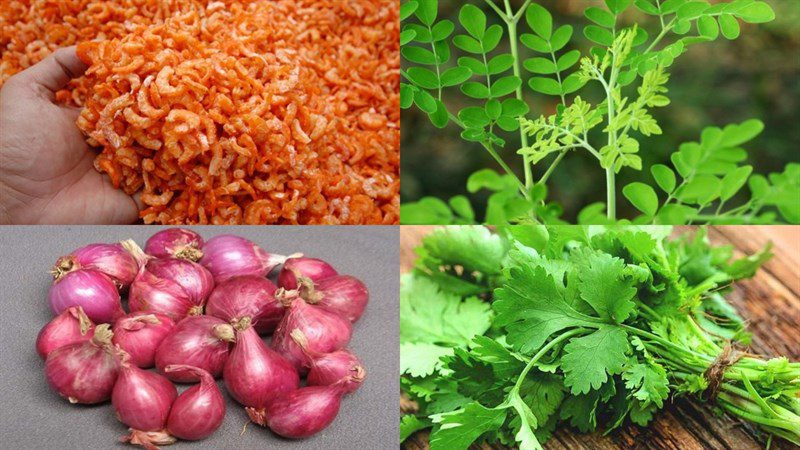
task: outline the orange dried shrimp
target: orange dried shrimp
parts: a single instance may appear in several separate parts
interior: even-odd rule
[[[398,224],[399,194],[399,4],[394,0],[265,0],[213,2],[154,0],[101,1],[34,1],[49,13],[34,19],[27,8],[8,6],[10,0],[0,0],[0,11],[9,23],[0,23],[3,54],[0,77],[34,63],[55,48],[81,41],[77,52],[90,66],[85,77],[73,83],[63,100],[85,106],[77,123],[92,145],[103,147],[94,164],[99,171],[107,173],[115,185],[131,195],[139,191],[146,207],[140,214],[146,223],[203,223]],[[78,20],[83,11],[103,5],[111,9]],[[58,17],[64,17],[66,38],[51,38],[52,30],[62,30]],[[15,20],[34,22],[18,26],[26,31],[13,34]],[[38,35],[42,44],[30,45]],[[41,54],[27,52],[40,47]]]

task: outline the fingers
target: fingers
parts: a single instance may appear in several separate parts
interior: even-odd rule
[[[65,87],[70,80],[82,76],[88,66],[79,59],[74,46],[59,49],[39,63],[15,75],[16,81],[22,85],[35,85],[40,86],[53,93]]]

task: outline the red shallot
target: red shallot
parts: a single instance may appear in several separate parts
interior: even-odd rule
[[[168,258],[172,257],[180,259],[184,259],[196,262],[203,256],[203,240],[201,236],[195,232],[187,229],[179,228],[170,228],[158,232],[151,236],[146,243],[144,251],[149,255],[159,258]]]
[[[307,386],[326,386],[341,383],[346,393],[354,392],[361,386],[366,376],[366,372],[358,357],[346,350],[338,350],[330,353],[320,354],[311,353],[307,348],[307,340],[302,331],[296,329],[291,332],[292,339],[303,349],[311,360],[311,366],[307,376]]]
[[[250,324],[249,318],[243,318],[236,326],[237,334],[235,343],[224,368],[223,378],[228,391],[235,400],[245,406],[252,420],[263,425],[264,411],[270,401],[277,395],[297,389],[299,385],[299,376],[294,367],[280,355],[266,346]]]
[[[298,329],[305,335],[307,343],[307,350],[313,353],[329,353],[344,348],[349,342],[352,330],[350,322],[340,315],[314,305],[310,305],[300,298],[284,298],[285,302],[289,304],[288,309],[278,326],[273,336],[271,347],[295,365],[295,369],[305,374],[310,366],[310,359],[290,335],[293,330]]]
[[[218,235],[208,240],[203,247],[204,257],[199,261],[213,274],[215,282],[220,283],[235,276],[250,275],[264,277],[270,273],[274,267],[284,262],[287,257],[268,253],[252,242],[242,237],[231,235]]]
[[[199,440],[208,437],[218,429],[224,418],[226,410],[225,401],[213,377],[205,370],[190,366],[180,365],[170,365],[165,368],[166,373],[177,371],[194,373],[200,379],[200,383],[191,387],[179,395],[173,404],[167,422],[167,429],[170,434],[178,438],[186,440]]]
[[[246,316],[252,318],[252,324],[258,333],[269,333],[273,331],[283,316],[285,309],[282,304],[274,295],[277,288],[272,282],[265,278],[254,276],[239,276],[227,280],[217,285],[211,294],[206,305],[206,314],[222,319],[230,323],[237,322]]]
[[[266,411],[266,425],[274,432],[282,437],[295,439],[309,437],[319,432],[331,424],[338,414],[342,397],[346,391],[341,383],[329,386],[308,386],[280,395],[271,402]]]
[[[157,313],[135,312],[127,315],[117,320],[112,329],[114,333],[113,342],[128,354],[132,363],[141,368],[149,368],[154,366],[156,350],[161,342],[169,333],[175,325],[172,319],[165,315]]]
[[[91,244],[78,249],[58,259],[51,272],[55,279],[58,280],[70,272],[82,269],[92,269],[103,273],[108,276],[121,287],[127,287],[135,278],[139,268],[139,264],[131,251],[138,248],[134,242],[129,239],[118,244]]]
[[[354,323],[361,317],[368,302],[369,296],[366,286],[357,278],[347,275],[338,275],[314,282],[304,277],[298,277],[300,285],[299,290],[300,296],[308,302],[325,308],[341,315]]]
[[[54,314],[59,314],[68,308],[74,306],[81,306],[88,317],[95,323],[112,323],[119,317],[125,314],[122,308],[120,296],[117,287],[110,277],[99,271],[91,269],[84,269],[70,272],[55,280],[48,293],[48,302]]]
[[[53,319],[46,325],[42,329],[38,335],[36,343],[37,352],[44,360],[53,350],[68,345],[88,341],[94,336],[94,325],[91,321],[85,314],[80,306],[75,306],[67,309]]]
[[[152,448],[156,445],[165,445],[175,442],[175,438],[171,437],[165,430],[170,409],[177,396],[177,391],[175,387],[170,381],[159,374],[141,369],[130,363],[126,354],[122,352],[122,359],[119,376],[114,386],[112,396],[112,403],[118,419],[130,428],[130,434],[123,437],[123,441],[141,445],[147,448]]]
[[[45,363],[45,372],[48,384],[63,397],[67,398],[71,403],[92,404],[103,402],[110,399],[119,372],[118,352],[111,342],[113,335],[108,324],[102,324],[97,326],[91,340],[60,347],[49,354]]]
[[[307,278],[315,282],[338,274],[334,268],[321,259],[298,256],[288,258],[284,263],[278,275],[278,285],[283,288],[290,290],[297,289],[298,286],[296,276],[299,275]]]
[[[194,316],[181,320],[164,339],[156,350],[155,363],[158,370],[171,380],[177,382],[196,382],[200,380],[195,373],[179,371],[165,373],[165,368],[169,365],[190,365],[207,371],[215,378],[220,376],[228,356],[230,344],[235,338],[234,330],[231,325],[220,319],[209,316]]]
[[[162,313],[177,321],[187,316],[202,314],[204,303],[214,287],[214,282],[210,273],[202,265],[186,260],[171,258],[169,259],[152,259],[147,262],[131,285],[129,299],[129,306],[132,312],[144,311]]]

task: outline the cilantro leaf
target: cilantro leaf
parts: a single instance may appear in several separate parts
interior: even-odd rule
[[[441,356],[448,356],[453,354],[453,348],[443,347],[435,344],[415,342],[417,343],[402,343],[400,346],[400,370],[401,374],[408,374],[414,377],[425,377],[430,375],[442,367]]]
[[[483,434],[501,427],[506,418],[507,413],[506,409],[489,409],[474,401],[458,411],[442,414],[432,415],[433,422],[437,425],[431,435],[430,444],[430,450],[461,450],[466,449]]]
[[[621,374],[627,361],[626,353],[629,348],[626,332],[620,328],[609,326],[603,326],[592,333],[582,337],[574,338],[564,347],[564,353],[562,357],[562,369],[565,375],[564,384],[575,394],[587,393],[591,390],[600,388],[608,379],[608,375]]]
[[[570,305],[556,286],[554,279],[541,267],[531,267],[529,264],[510,268],[508,282],[494,292],[496,301],[492,305],[497,314],[495,325],[505,326],[508,332],[508,341],[518,352],[531,353],[540,348],[552,334],[565,329],[579,326],[596,327],[600,320],[579,312]]]
[[[583,268],[579,273],[579,290],[582,299],[591,305],[600,317],[618,323],[624,322],[635,308],[635,304],[632,300],[637,292],[633,285],[633,281],[626,276],[626,266],[622,259],[614,257],[606,253],[584,248],[578,251],[573,252]]]
[[[427,419],[422,419],[412,414],[402,415],[400,423],[400,441],[401,443],[417,431],[427,428],[431,426],[431,421]]]
[[[464,295],[473,295],[486,291],[492,283],[494,278],[500,274],[501,264],[507,252],[507,242],[500,236],[483,227],[459,226],[450,226],[436,229],[425,237],[421,246],[416,249],[419,258],[416,265],[419,271],[428,275],[446,289]]]
[[[669,396],[669,384],[664,367],[659,364],[653,362],[645,364],[640,363],[633,365],[626,369],[622,376],[625,381],[626,388],[633,391],[633,396],[642,402],[643,407],[651,403],[655,404],[660,409],[663,405],[663,401]]]
[[[400,342],[422,342],[440,344],[446,346],[455,346],[466,345],[476,335],[483,334],[490,326],[491,309],[488,304],[476,298],[468,298],[462,301],[461,297],[441,291],[437,285],[427,278],[414,275],[404,275],[401,280],[400,319]]]

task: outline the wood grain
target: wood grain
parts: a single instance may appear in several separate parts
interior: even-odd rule
[[[772,241],[774,257],[759,270],[754,278],[737,283],[727,297],[749,324],[749,328],[753,335],[751,351],[765,355],[785,355],[793,360],[800,360],[800,226],[723,226],[709,228],[709,238],[713,244],[733,246],[735,256],[753,254]],[[764,447],[763,437],[753,428],[728,416],[719,416],[704,404],[697,404],[684,398],[670,402],[648,427],[628,425],[605,436],[598,434],[580,434],[563,427],[545,446],[548,450],[589,450],[636,449],[703,450],[707,449],[754,450]],[[434,227],[424,226],[402,226],[401,231],[401,272],[411,270],[416,259],[414,249]],[[402,447],[406,450],[427,450],[427,432],[420,432],[408,439]],[[772,449],[794,449],[798,447],[781,440],[775,440]],[[475,445],[471,449],[502,449],[497,447]],[[692,227],[681,227],[675,233],[692,232]]]

